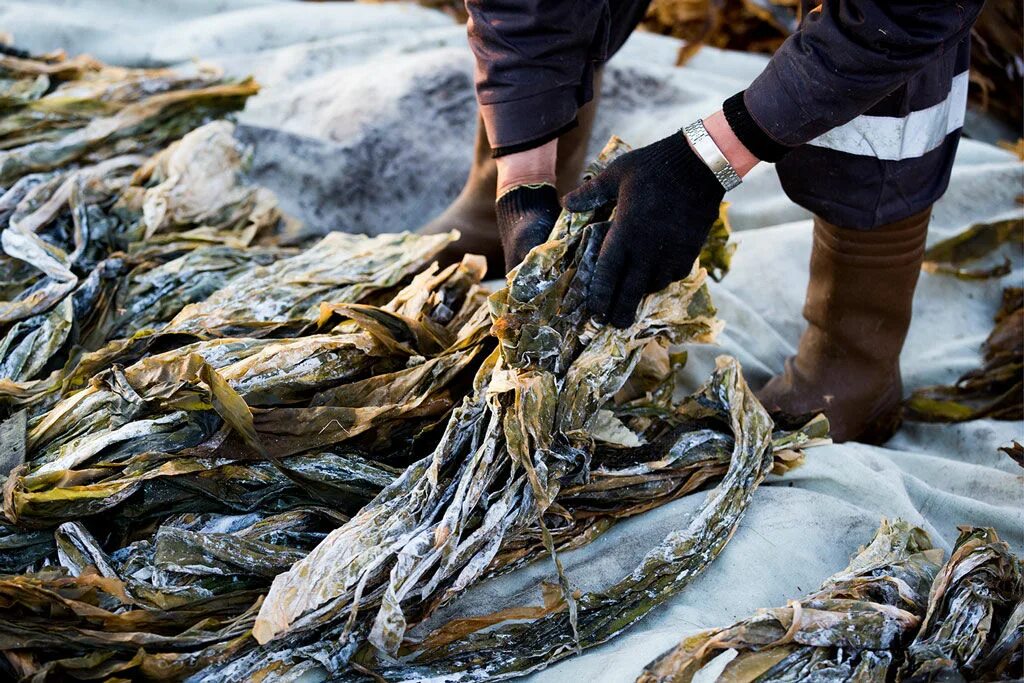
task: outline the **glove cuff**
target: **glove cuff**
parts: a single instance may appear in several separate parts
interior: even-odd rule
[[[726,99],[723,105],[723,112],[727,122],[736,136],[745,147],[760,160],[772,163],[779,161],[794,148],[775,141],[756,123],[744,101],[744,90]]]
[[[506,191],[498,197],[495,207],[499,225],[513,226],[522,216],[534,217],[538,212],[550,212],[552,206],[559,207],[558,194],[556,188],[549,183],[518,185]]]
[[[495,203],[497,225],[505,258],[506,272],[520,263],[532,247],[546,240],[561,210],[557,190],[552,184],[528,184],[516,186],[502,194]]]

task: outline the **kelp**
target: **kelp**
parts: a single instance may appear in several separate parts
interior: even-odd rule
[[[100,574],[104,593],[88,595],[104,610],[131,618],[119,626],[116,641],[95,638],[96,622],[74,615],[23,620],[25,628],[46,630],[44,636],[30,637],[20,630],[10,635],[21,642],[11,665],[40,678],[60,678],[64,672],[103,677],[114,671],[121,676],[179,680],[202,667],[241,656],[256,643],[248,636],[259,600],[272,578],[302,557],[330,531],[346,521],[400,474],[357,448],[335,448],[269,459],[243,442],[233,443],[242,394],[253,406],[345,404],[375,411],[381,389],[397,395],[402,383],[374,373],[382,364],[412,373],[435,366],[450,345],[455,358],[471,358],[486,339],[486,315],[478,284],[483,268],[478,258],[445,269],[425,268],[382,307],[358,306],[363,318],[389,323],[362,327],[342,313],[344,305],[329,305],[309,324],[323,331],[292,339],[218,339],[188,344],[103,374],[21,430],[28,461],[9,478],[4,488],[5,517],[13,521],[0,560],[50,594]],[[374,434],[373,443],[398,439],[383,422],[364,415],[357,431]],[[405,391],[429,393],[454,377],[406,385]],[[409,332],[423,328],[447,345],[431,344]],[[413,422],[398,405],[388,424]],[[19,617],[25,603],[21,597],[2,611]],[[58,563],[71,577],[39,565],[54,562],[54,539]],[[441,411],[451,402],[429,401]]]
[[[138,100],[130,102],[108,116],[91,116],[81,119],[79,127],[56,125],[45,135],[37,134],[26,140],[22,127],[25,114],[20,107],[0,120],[0,140],[7,149],[0,149],[0,183],[9,184],[29,174],[52,170],[85,160],[100,160],[130,151],[138,153],[153,149],[227,113],[241,108],[247,98],[258,92],[258,86],[250,79],[237,82],[222,81],[217,78],[204,78],[192,83],[190,87],[149,94],[140,89]],[[43,99],[28,106],[33,111],[47,104]],[[103,98],[107,93],[101,93],[98,102],[106,102]],[[78,103],[83,109],[93,102]],[[46,124],[54,123],[51,116]],[[9,146],[15,142],[20,146]]]
[[[1014,461],[1019,467],[1024,467],[1024,445],[1015,440],[1008,445],[1000,447],[998,450],[1004,453]]]
[[[905,403],[905,414],[909,419],[930,422],[957,422],[983,418],[1018,420],[1024,418],[1024,289],[1011,287],[1004,289],[1002,304],[995,317],[995,326],[982,346],[983,366],[962,375],[953,385],[925,387],[915,390]]]
[[[672,402],[671,408],[661,413],[657,420],[625,418],[631,430],[649,421],[653,423],[645,431],[635,430],[644,441],[638,445],[625,447],[611,442],[598,443],[592,456],[590,476],[587,482],[564,487],[556,500],[557,514],[549,514],[545,521],[558,552],[578,548],[593,541],[619,520],[643,513],[683,496],[702,490],[719,481],[727,473],[733,457],[735,438],[722,427],[727,418],[724,413],[710,422],[699,407],[700,397],[712,391],[706,388],[703,393]],[[827,443],[828,422],[821,416],[794,432],[779,432],[773,435],[774,473],[782,474],[801,463],[803,449]],[[526,536],[505,542],[490,566],[489,574],[504,572],[535,559],[545,552],[540,536]],[[595,431],[599,439],[614,436]],[[628,407],[629,412],[637,412],[635,402]]]
[[[502,680],[536,671],[587,648],[604,643],[631,626],[688,585],[710,565],[732,537],[757,486],[772,469],[771,421],[743,380],[737,362],[723,357],[707,386],[680,406],[680,413],[695,418],[709,418],[726,425],[733,438],[732,456],[726,473],[683,528],[668,535],[663,542],[647,553],[634,570],[606,589],[577,597],[575,615],[571,608],[554,611],[529,623],[512,623],[414,654],[408,665],[384,668],[373,672],[387,681],[436,679],[468,681]],[[341,680],[358,680],[354,673]]]
[[[959,234],[938,243],[928,249],[925,254],[923,268],[926,272],[950,275],[968,280],[998,277],[1008,274],[1011,269],[1010,258],[1004,257],[999,263],[987,264],[983,260],[1006,244],[1015,245],[1024,244],[1024,219],[1017,218],[987,223],[974,224]]]
[[[233,125],[221,118],[241,108],[258,89],[252,81],[226,79],[209,66],[178,69],[133,69],[109,66],[85,56],[68,59],[57,53],[37,56],[0,55],[0,77],[6,97],[0,96],[0,283],[0,404],[30,407],[36,415],[51,404],[84,355],[96,351],[112,340],[161,327],[185,305],[219,289],[248,263],[268,264],[294,252],[270,245],[284,219],[272,194],[241,179],[249,152],[233,138]]]
[[[189,304],[204,300],[221,289],[232,279],[255,266],[265,266],[289,254],[289,250],[273,247],[240,248],[223,245],[196,248],[177,258],[163,263],[146,261],[135,267],[120,283],[113,297],[115,303],[104,311],[110,320],[96,324],[90,338],[82,342],[86,348],[100,348],[108,339],[128,339],[143,330],[158,330]]]
[[[963,527],[950,558],[937,575],[930,591],[928,609],[917,636],[907,649],[907,657],[902,670],[902,680],[915,683],[942,680],[1005,680],[1019,675],[1024,668],[1024,584],[1021,562],[998,537],[992,529]]]
[[[437,601],[474,581],[484,570],[505,536],[533,522],[550,506],[563,480],[585,474],[591,437],[587,429],[599,409],[622,386],[647,342],[659,336],[678,341],[710,334],[715,323],[700,276],[675,284],[644,302],[635,325],[623,331],[594,325],[580,305],[599,242],[601,226],[590,228],[590,215],[563,213],[554,227],[551,240],[533,251],[509,277],[509,285],[489,299],[499,351],[487,359],[474,380],[474,390],[456,410],[435,453],[409,468],[392,486],[293,569],[275,580],[253,632],[262,643],[286,629],[301,629],[361,609],[377,609],[370,639],[382,650],[396,652],[416,604]],[[612,143],[601,159],[608,160],[619,146]]]
[[[595,439],[630,428],[604,408],[627,379],[651,340],[679,341],[707,336],[717,329],[700,273],[645,300],[635,326],[622,332],[590,321],[577,304],[585,289],[603,227],[584,215],[563,214],[548,243],[533,251],[509,279],[509,286],[491,297],[490,306],[499,347],[478,370],[471,393],[455,411],[434,453],[411,466],[377,498],[273,584],[254,627],[254,635],[268,643],[241,660],[212,668],[198,677],[207,680],[240,680],[287,671],[289,676],[319,666],[338,672],[367,641],[385,652],[395,652],[402,643],[404,631],[477,580],[539,551],[535,539],[551,555],[558,535],[554,520],[571,515],[559,496],[575,483],[584,483],[592,467]],[[690,536],[670,540],[680,566],[667,566],[658,580],[666,597],[689,579],[673,577],[697,575],[727,540],[751,490],[773,464],[769,420],[744,387],[735,363],[725,363],[713,388],[676,407],[675,421],[659,416],[660,431],[680,444],[675,457],[689,450],[694,465],[704,457],[712,469],[692,480],[680,471],[680,492],[723,474],[722,455],[714,449],[699,450],[707,442],[730,443],[729,453],[744,453],[743,462],[728,470],[707,519],[702,518]],[[704,420],[734,432],[732,438],[689,438],[671,428]],[[568,621],[550,628],[575,644],[572,594],[556,560]],[[607,638],[642,616],[650,607],[632,607],[616,631],[598,628],[588,633],[590,645]],[[646,589],[626,582],[621,593],[638,601]],[[647,497],[650,506],[672,499],[672,488]],[[550,662],[575,649],[571,646],[537,659]],[[601,159],[607,161],[620,147],[614,142]],[[592,611],[575,613],[599,620],[600,607]]]
[[[828,579],[817,592],[781,608],[761,610],[736,624],[695,634],[647,665],[637,683],[663,683],[819,680],[823,681],[897,681],[901,682],[1009,680],[1021,672],[1024,632],[1024,589],[1020,562],[991,529],[962,527],[952,555],[941,567],[942,551],[932,547],[926,532],[900,520],[884,522],[872,542],[855,556],[848,568]]]
[[[425,267],[446,244],[457,238],[456,233],[421,236],[408,233],[387,233],[372,237],[336,232],[329,234],[307,250],[282,262],[250,270],[203,301],[185,307],[167,326],[175,332],[199,331],[227,336],[270,331],[296,319],[317,319],[321,302],[357,303],[380,291],[396,286],[408,275]]]
[[[115,367],[93,376],[88,386],[69,395],[22,430],[25,464],[7,478],[3,510],[8,518],[30,526],[47,525],[105,511],[136,494],[146,481],[175,479],[242,458],[278,458],[361,438],[380,452],[394,447],[398,461],[407,437],[403,431],[412,421],[443,419],[454,403],[450,396],[464,372],[485,347],[488,319],[477,292],[484,265],[478,257],[470,257],[441,271],[436,266],[424,270],[383,307],[358,305],[359,314],[391,321],[391,327],[361,323],[358,317],[336,321],[332,312],[323,312],[324,332],[285,339],[232,338],[193,342],[159,354],[150,354],[124,368]],[[430,328],[446,345],[414,343],[411,330]],[[439,248],[442,241],[426,240]]]
[[[456,235],[329,235],[314,245],[277,246],[284,217],[270,194],[243,179],[249,151],[235,142],[230,122],[212,121],[256,90],[249,81],[227,82],[209,70],[117,69],[89,59],[0,57],[7,80],[0,95],[0,220],[4,226],[0,259],[0,417],[3,519],[0,524],[0,673],[21,678],[207,679],[294,676],[316,669],[342,674],[388,667],[375,653],[411,652],[404,633],[477,581],[549,555],[554,558],[558,592],[531,627],[550,634],[548,650],[521,661],[504,651],[504,675],[516,675],[612,637],[702,572],[727,542],[755,486],[772,466],[789,467],[796,449],[820,438],[820,425],[771,439],[771,424],[747,389],[735,363],[723,360],[707,388],[690,397],[675,397],[672,378],[685,356],[665,353],[667,344],[711,338],[718,328],[701,269],[644,301],[637,323],[625,332],[594,323],[581,304],[606,225],[587,215],[564,214],[552,234],[493,296],[480,286],[484,263],[476,256],[442,269],[431,261]],[[588,543],[618,520],[715,484],[703,515],[646,559],[651,576],[623,579],[615,600],[597,595],[576,599],[556,553]],[[262,646],[288,577],[325,563],[349,579],[301,587],[311,609],[285,598],[286,633]],[[732,251],[724,208],[700,260],[714,278],[725,274]],[[409,667],[449,670],[455,640],[422,643]],[[626,149],[614,140],[603,161]],[[514,636],[527,649],[534,630]]]
[[[1008,287],[1003,290],[1002,303],[995,317],[995,326],[982,347],[983,366],[963,374],[953,385],[924,387],[914,391],[905,404],[905,415],[912,420],[935,422],[957,422],[983,418],[1002,419],[1024,419],[1024,291],[1018,287]],[[1004,245],[1013,245],[1018,252],[1024,239],[1024,220],[1017,218],[975,225],[927,250],[923,267],[925,271],[970,280],[1005,276],[1011,271],[1011,260],[1005,253]],[[992,253],[1004,253],[1000,263],[991,263]]]
[[[855,555],[847,568],[827,579],[817,591],[782,608],[759,610],[755,615],[727,627],[700,632],[683,640],[679,645],[648,664],[637,683],[687,683],[691,681],[783,681],[804,680],[827,681],[887,681],[895,674],[893,650],[909,643],[920,624],[928,603],[928,590],[939,569],[942,550],[933,548],[926,532],[899,519],[891,523],[884,521],[871,542]]]
[[[162,328],[190,302],[201,301],[256,265],[267,265],[296,252],[271,245],[283,219],[272,194],[244,183],[242,173],[246,151],[234,138],[231,124],[220,120],[191,132],[152,159],[137,155],[119,156],[87,166],[59,171],[45,178],[30,176],[17,182],[0,197],[0,205],[9,209],[1,238],[4,254],[0,259],[0,274],[12,282],[0,304],[0,400],[16,406],[44,402],[32,411],[44,409],[75,371],[83,356],[101,349],[111,341]]]

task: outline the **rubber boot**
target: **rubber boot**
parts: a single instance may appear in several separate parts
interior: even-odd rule
[[[434,234],[458,229],[462,237],[443,251],[438,259],[442,266],[458,261],[467,253],[481,254],[487,258],[489,277],[496,278],[504,275],[504,261],[496,224],[495,205],[497,185],[497,171],[482,121],[478,116],[473,160],[465,185],[456,199],[443,212],[418,230],[423,234]],[[556,187],[560,196],[574,189],[579,183],[586,159],[587,150],[600,93],[602,70],[597,69],[594,76],[594,98],[578,110],[578,125],[561,136],[558,141],[556,173]]]
[[[931,208],[913,216],[869,231],[844,229],[815,217],[809,282],[803,314],[808,326],[799,343],[796,355],[786,361],[784,372],[771,380],[757,395],[779,424],[790,427],[818,413],[824,413],[830,422],[834,442],[856,441],[875,444],[887,442],[899,426],[903,390],[899,359],[911,320],[913,296],[922,263]]]

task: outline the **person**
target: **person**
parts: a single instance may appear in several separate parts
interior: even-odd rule
[[[590,287],[588,305],[596,317],[618,327],[631,324],[641,297],[689,274],[725,195],[759,162],[775,163],[785,194],[814,214],[810,278],[803,312],[807,326],[784,370],[757,393],[768,410],[782,422],[824,411],[835,441],[884,442],[898,428],[902,389],[899,358],[909,325],[932,205],[946,190],[966,108],[970,32],[983,0],[803,0],[801,26],[781,46],[749,87],[725,100],[721,109],[665,138],[617,158],[601,174],[564,196],[564,207],[575,212],[615,206]],[[423,229],[428,232],[458,228],[465,234],[457,247],[485,255],[508,270],[548,234],[560,210],[558,197],[576,184],[596,104],[601,68],[642,18],[649,0],[467,0],[469,41],[475,56],[479,122],[476,156],[466,187],[450,208]]]

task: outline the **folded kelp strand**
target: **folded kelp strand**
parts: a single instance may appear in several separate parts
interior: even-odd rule
[[[1007,275],[1011,270],[1011,260],[1006,253],[1011,250],[1003,245],[1011,245],[1018,254],[1024,241],[1024,220],[1016,218],[988,223],[975,224],[958,234],[934,245],[926,251],[923,266],[925,272],[950,275],[967,280],[983,279]],[[999,263],[984,263],[985,259],[993,254],[1003,256]]]
[[[1006,680],[1019,677],[1024,671],[1024,581],[1021,562],[998,537],[992,529],[963,527],[948,561],[939,572],[931,588],[928,610],[917,636],[907,649],[907,658],[902,670],[902,680],[910,682],[969,680]]]
[[[895,675],[894,650],[910,642],[925,612],[930,584],[939,569],[942,551],[932,547],[926,532],[898,519],[890,524],[884,520],[874,539],[851,560],[849,567],[826,580],[818,591],[783,608],[764,610],[729,627],[705,631],[684,639],[679,645],[648,664],[637,683],[688,683],[692,681],[717,681],[737,683],[745,681],[887,681]]]
[[[624,447],[620,444],[598,443],[592,458],[589,481],[562,488],[545,520],[557,551],[579,548],[593,541],[619,520],[643,513],[683,496],[713,486],[726,474],[732,461],[735,441],[729,428],[727,415],[710,412],[700,403],[705,391],[659,408],[657,419],[647,415],[641,420],[624,420],[628,426],[651,440],[638,446]],[[774,473],[781,474],[800,464],[803,450],[827,442],[827,421],[820,416],[795,432],[779,432],[773,435],[772,447],[775,457]],[[506,572],[534,559],[545,552],[540,536],[527,534],[506,541],[492,563],[487,575]],[[642,403],[655,404],[647,401],[633,401],[626,410],[631,413]]]
[[[734,443],[728,471],[683,529],[671,533],[642,559],[632,572],[608,588],[578,597],[575,636],[568,610],[558,611],[531,622],[505,625],[486,632],[477,633],[445,645],[414,654],[409,665],[381,669],[375,674],[390,681],[444,680],[455,681],[477,681],[500,680],[528,674],[574,654],[580,649],[596,646],[621,633],[685,587],[711,564],[730,540],[744,514],[755,489],[772,468],[771,421],[746,385],[736,361],[722,358],[708,386],[690,399],[693,417],[713,415],[727,423]]]

